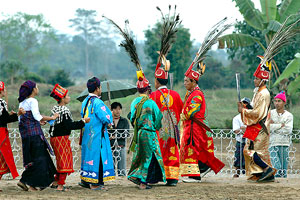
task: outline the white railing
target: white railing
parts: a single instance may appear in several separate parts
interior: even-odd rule
[[[215,156],[225,163],[225,167],[220,171],[219,176],[232,175],[236,173],[236,170],[234,166],[235,157],[234,154],[236,150],[235,145],[236,144],[235,135],[233,131],[229,129],[213,129],[214,133],[213,138],[214,138]],[[295,177],[295,175],[300,174],[300,152],[296,150],[300,148],[300,130],[294,130],[290,136],[290,146],[288,150],[288,168],[287,173],[289,178],[291,177]],[[9,128],[9,135],[16,166],[19,172],[21,173],[23,169],[22,156],[22,148],[21,137],[18,128]],[[69,138],[71,142],[71,144],[73,155],[74,171],[79,172],[80,171],[81,151],[80,147],[78,143],[80,134],[79,131],[73,131]],[[126,167],[127,171],[118,171],[119,174],[126,174],[130,166],[131,160],[131,154],[127,154],[127,150],[132,136],[133,136],[133,129],[127,130],[122,130],[120,134],[116,129],[113,133],[110,133],[110,136],[114,136],[116,138],[124,138],[126,141]],[[121,157],[120,153],[121,147],[120,148],[116,139],[112,148],[116,169],[117,169],[118,162],[121,162]],[[44,129],[43,130],[46,138],[49,139],[49,135],[48,130]],[[53,161],[55,162],[55,157],[53,157]],[[8,174],[8,179],[10,176]]]

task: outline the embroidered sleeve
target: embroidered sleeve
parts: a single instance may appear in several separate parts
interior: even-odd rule
[[[192,99],[190,104],[184,108],[183,113],[185,115],[186,119],[188,119],[192,118],[195,114],[196,113],[200,111],[201,105],[203,100],[201,96],[194,96]]]
[[[93,102],[96,104],[95,107],[95,112],[98,119],[104,124],[111,124],[113,123],[112,114],[110,110],[108,108],[103,102],[98,102],[100,103]]]

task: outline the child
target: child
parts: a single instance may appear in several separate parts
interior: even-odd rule
[[[57,84],[56,84],[53,90],[50,95],[52,97],[58,102],[58,105],[54,106],[52,110],[52,114],[57,113],[60,115],[52,124],[49,132],[51,137],[50,142],[55,154],[56,158],[57,169],[57,173],[55,176],[55,181],[52,185],[52,188],[56,188],[60,191],[66,191],[65,182],[66,178],[70,173],[74,172],[73,167],[73,159],[71,145],[69,138],[70,133],[71,135],[71,130],[82,129],[90,120],[90,118],[85,118],[79,121],[73,121],[70,111],[66,106],[70,101],[70,98],[68,94],[68,90],[64,88]]]
[[[39,91],[37,86],[35,82],[28,80],[21,85],[19,92],[19,96],[18,100],[20,103],[19,108],[23,107],[26,113],[20,117],[19,124],[19,129],[22,139],[23,158],[23,162],[25,169],[22,174],[21,178],[17,185],[25,191],[31,190],[32,191],[36,191],[38,186],[42,190],[49,186],[54,180],[54,175],[56,171],[55,167],[49,153],[54,154],[44,135],[40,124],[45,124],[45,121],[54,120],[59,116],[56,112],[52,117],[46,116],[42,116],[39,111],[38,102],[34,97],[38,95]],[[27,185],[31,186],[28,189]]]
[[[8,109],[5,100],[1,99],[6,95],[6,90],[4,82],[0,81],[0,181],[2,177],[2,176],[7,173],[11,173],[14,179],[19,175],[16,168],[12,151],[9,138],[9,134],[7,128],[7,124],[13,122],[18,121],[18,116],[24,114],[25,114],[25,112],[23,108],[19,108],[18,114],[12,111],[8,114]]]

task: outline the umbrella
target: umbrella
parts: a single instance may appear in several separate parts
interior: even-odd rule
[[[108,81],[103,81],[101,82],[102,88],[101,99],[104,101],[112,99],[120,98],[135,94],[137,91],[137,87],[127,82],[116,80],[106,80]],[[86,88],[76,99],[80,101],[81,103],[88,95],[88,89]]]

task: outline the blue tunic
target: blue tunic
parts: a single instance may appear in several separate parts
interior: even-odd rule
[[[84,114],[84,109],[86,104],[91,96],[87,96],[82,104],[81,115],[83,117],[88,117],[92,120],[90,122],[85,124],[82,140],[82,146],[81,169],[80,178],[84,181],[90,183],[99,183],[99,176],[100,155],[102,160],[103,166],[103,174],[100,174],[100,176],[103,176],[103,181],[115,180],[115,175],[113,163],[113,160],[108,133],[106,128],[108,124],[112,124],[113,121],[111,112],[107,106],[103,102],[100,98],[96,97],[91,98],[87,107],[85,115]]]

